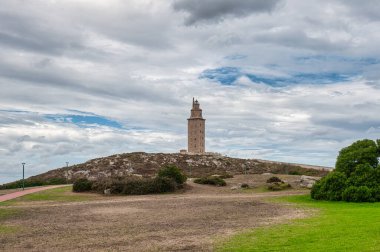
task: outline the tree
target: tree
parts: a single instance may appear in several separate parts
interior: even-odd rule
[[[311,198],[319,200],[343,200],[353,202],[367,202],[380,201],[380,167],[379,163],[380,149],[380,140],[376,140],[376,141],[365,139],[356,142],[347,147],[343,148],[338,154],[335,170],[330,173],[315,184],[311,191]]]
[[[339,153],[336,163],[335,170],[341,172],[345,173],[348,178],[354,170],[356,166],[363,164],[367,164],[373,167],[373,168],[377,167],[378,163],[379,152],[379,148],[375,141],[367,139],[363,139],[365,140],[360,140],[355,142],[351,145],[342,149]],[[376,141],[379,142],[379,140]]]

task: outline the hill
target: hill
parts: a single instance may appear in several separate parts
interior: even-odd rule
[[[318,176],[322,176],[328,173],[331,168],[315,166],[285,163],[253,159],[244,159],[227,157],[215,154],[201,155],[196,155],[173,153],[175,154],[154,153],[134,152],[114,155],[90,160],[84,163],[57,169],[35,176],[29,178],[29,180],[40,180],[45,181],[56,178],[64,178],[70,182],[78,178],[85,177],[92,180],[103,177],[132,175],[143,176],[152,176],[156,174],[160,168],[168,164],[174,164],[183,170],[186,175],[190,177],[197,177],[215,174],[252,174],[275,173]]]

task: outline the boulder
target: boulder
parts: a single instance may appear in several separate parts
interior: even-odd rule
[[[321,179],[321,177],[317,177],[302,175],[300,181],[300,186],[306,188],[310,188],[308,189],[312,188],[312,187],[317,181]]]

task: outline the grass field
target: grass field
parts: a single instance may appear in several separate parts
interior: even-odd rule
[[[1,223],[3,221],[10,217],[13,217],[21,213],[21,210],[17,209],[0,209],[0,234],[9,233],[14,232],[18,230],[18,228],[14,226],[5,225]]]
[[[4,202],[0,202],[0,206],[5,206],[16,205],[20,203],[30,202],[35,201],[46,201],[65,202],[84,201],[89,200],[100,197],[98,194],[86,193],[77,194],[72,192],[72,186],[66,186],[64,187],[56,188],[43,191],[30,194]]]
[[[291,224],[284,224],[256,229],[250,232],[239,234],[234,236],[226,242],[218,245],[216,250],[219,251],[379,251],[380,247],[380,203],[357,203],[335,202],[317,201],[313,200],[308,195],[294,196],[282,198],[281,201],[296,203],[297,205],[320,210],[311,218],[293,221]]]

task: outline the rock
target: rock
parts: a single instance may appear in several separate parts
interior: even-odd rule
[[[160,168],[172,163],[189,175],[195,177],[209,176],[211,174],[222,174],[226,173],[233,174],[252,173],[273,176],[272,171],[279,171],[283,170],[284,163],[253,159],[244,159],[210,155],[194,155],[174,153],[149,153],[135,152],[133,153],[126,153],[90,160],[84,163],[70,166],[53,170],[33,177],[33,179],[45,181],[54,178],[66,178],[71,181],[79,178],[88,177],[96,177],[125,176],[133,174],[141,174],[144,176],[154,176],[158,172]],[[296,165],[286,164],[286,167],[294,169],[303,173],[315,174],[317,176],[327,175],[328,171],[318,169],[306,168]]]
[[[314,184],[319,180],[321,179],[321,177],[317,177],[302,175],[300,181],[300,186],[302,187],[311,189]]]
[[[236,190],[240,188],[237,186],[233,186],[232,185],[231,190]]]
[[[111,189],[105,189],[104,192],[105,195],[110,195],[111,193]]]

